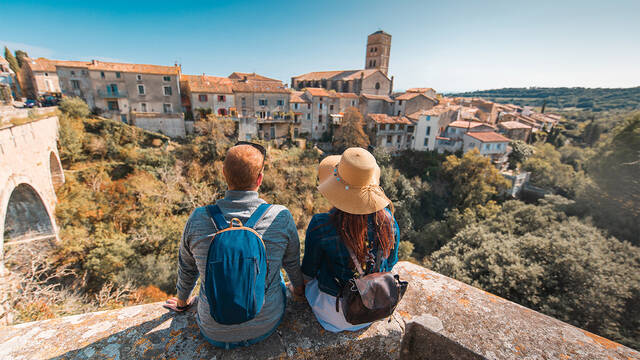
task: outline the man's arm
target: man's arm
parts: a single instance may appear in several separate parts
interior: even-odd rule
[[[199,274],[194,257],[190,249],[192,215],[188,220],[185,226],[179,248],[178,267],[178,276],[176,288],[177,290],[177,297],[180,302],[186,302],[196,283]]]
[[[304,284],[302,274],[300,267],[300,242],[294,219],[289,211],[287,209],[277,216],[286,216],[285,220],[286,224],[285,233],[288,241],[283,258],[282,264],[295,290],[298,294],[296,295],[301,295]]]

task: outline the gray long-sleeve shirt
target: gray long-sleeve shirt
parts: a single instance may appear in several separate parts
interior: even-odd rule
[[[303,279],[300,267],[300,245],[295,223],[291,214],[283,205],[272,205],[254,228],[262,237],[266,247],[268,270],[266,281],[267,286],[264,304],[259,314],[253,319],[245,323],[234,325],[224,325],[216,323],[209,313],[209,305],[204,290],[204,279],[202,279],[197,312],[197,322],[204,335],[218,342],[237,342],[257,338],[271,331],[278,323],[284,311],[285,298],[282,291],[280,269],[284,268],[293,286],[303,286]],[[178,299],[186,300],[195,286],[198,275],[204,276],[208,251],[212,235],[217,232],[215,225],[204,207],[199,207],[193,211],[185,226],[179,250],[179,262],[177,288]],[[255,191],[227,191],[225,197],[216,202],[228,222],[233,218],[239,218],[244,224],[261,203],[265,203]]]

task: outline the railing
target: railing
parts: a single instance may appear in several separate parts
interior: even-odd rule
[[[114,91],[108,90],[110,91],[98,89],[98,95],[102,98],[123,98],[128,96],[126,90],[118,90]]]

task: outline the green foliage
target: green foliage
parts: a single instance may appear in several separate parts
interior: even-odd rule
[[[15,56],[19,67],[22,68],[23,65],[26,60],[25,59],[29,57],[27,52],[22,50],[16,50],[15,52]]]
[[[528,205],[515,201],[505,203],[499,215],[465,226],[441,249],[431,256],[430,263],[434,270],[578,326],[635,347],[640,346],[637,318],[629,321],[628,316],[629,312],[637,314],[639,306],[640,274],[637,270],[640,265],[640,249],[606,236],[599,230],[574,218],[569,218],[551,202],[543,202],[540,206]]]
[[[64,97],[58,106],[62,113],[74,118],[83,118],[89,116],[90,110],[87,104],[81,98],[77,97]]]
[[[508,157],[509,165],[509,169],[517,169],[518,165],[527,160],[533,153],[533,147],[520,140],[516,140],[509,143],[512,149],[511,153],[509,153]]]
[[[335,131],[333,138],[333,146],[339,153],[350,147],[356,147],[367,148],[369,144],[369,140],[363,129],[364,123],[363,118],[358,109],[354,107],[350,107],[346,111],[339,127]]]
[[[84,134],[84,127],[81,120],[69,117],[70,116],[64,114],[59,117],[59,126],[58,141],[60,157],[62,162],[67,163],[74,162],[83,159],[84,155],[82,151]]]
[[[20,72],[20,67],[18,61],[8,48],[8,47],[5,46],[4,51],[4,57],[7,61],[9,64],[9,66],[16,74]]]
[[[414,245],[412,242],[408,241],[401,241],[399,245],[398,254],[398,258],[401,260],[408,260],[410,259],[414,249]]]
[[[579,87],[569,88],[565,87],[551,88],[533,87],[531,88],[508,88],[468,92],[455,94],[451,96],[474,97],[481,97],[493,101],[505,103],[513,103],[517,105],[541,107],[545,103],[547,108],[552,107],[561,109],[572,108],[586,109],[597,111],[616,109],[640,109],[640,87],[628,88],[583,88]]]
[[[501,193],[509,187],[509,183],[491,163],[490,159],[480,155],[478,151],[475,149],[468,152],[461,158],[451,155],[447,156],[446,160],[442,166],[442,171],[444,179],[450,184],[451,190],[452,206],[459,208],[465,208],[483,204],[492,199],[496,199]]]
[[[575,199],[577,194],[582,188],[588,184],[589,180],[581,170],[576,171],[573,166],[563,163],[561,153],[552,145],[547,143],[535,146],[535,153],[526,160],[522,166],[522,170],[531,172],[531,176],[530,180],[534,185],[551,190],[568,198]]]

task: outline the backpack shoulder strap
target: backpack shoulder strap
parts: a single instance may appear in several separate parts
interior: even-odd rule
[[[220,231],[227,228],[229,226],[222,213],[218,205],[207,205],[206,209],[209,215],[213,220],[215,225],[216,225],[217,231]]]
[[[353,251],[350,247],[345,244],[345,246],[347,249],[353,262],[356,269],[360,275],[360,276],[364,276],[364,273],[362,268],[358,260]]]
[[[262,204],[257,208],[243,226],[250,228],[253,228],[257,223],[263,216],[269,208],[272,205],[265,203],[263,204]]]

